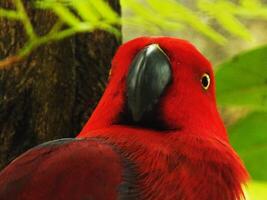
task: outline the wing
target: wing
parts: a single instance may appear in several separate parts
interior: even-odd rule
[[[119,155],[108,145],[92,139],[61,139],[39,145],[20,156],[4,169],[0,174],[0,199],[25,200],[61,200],[65,200],[69,199],[74,200],[109,200],[117,199],[118,187],[122,179],[121,175],[122,171],[121,163]]]

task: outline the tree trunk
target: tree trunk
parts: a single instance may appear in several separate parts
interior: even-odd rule
[[[7,69],[0,71],[0,169],[17,156],[29,148],[45,141],[65,137],[73,137],[79,132],[91,113],[102,93],[105,86],[106,81],[111,59],[120,42],[112,35],[106,32],[98,30],[92,33],[82,34],[40,47],[20,63],[14,64]],[[16,54],[26,41],[26,37],[22,25],[16,22],[4,19],[0,19],[0,59]],[[56,19],[54,15],[47,11],[35,11],[28,0],[24,0],[24,4],[30,16],[32,22],[38,34],[44,34],[52,26]],[[120,7],[119,0],[109,0],[110,5],[120,14]],[[0,7],[7,8],[12,8],[12,0],[1,0]]]

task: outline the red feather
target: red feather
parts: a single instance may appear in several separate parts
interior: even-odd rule
[[[243,198],[242,185],[248,180],[248,175],[241,161],[229,144],[225,128],[216,108],[215,91],[215,82],[211,64],[194,46],[183,40],[166,37],[151,38],[143,37],[131,41],[121,46],[113,59],[111,76],[105,92],[96,109],[78,137],[84,139],[60,145],[37,147],[16,160],[0,173],[0,199],[4,199],[10,196],[14,199],[107,199],[174,200],[238,200]],[[150,117],[156,118],[162,125],[160,129],[136,123],[129,123],[127,107],[127,77],[131,64],[138,53],[151,44],[158,44],[169,60],[171,68],[171,83],[166,87],[154,109],[156,114]],[[206,90],[201,86],[201,78],[204,74],[208,74],[211,81],[210,87]]]
[[[207,137],[184,132],[167,132],[163,133],[158,131],[137,129],[120,126],[112,126],[107,129],[98,130],[90,132],[90,137],[102,138],[107,142],[117,147],[120,151],[122,156],[134,163],[138,185],[136,189],[140,195],[139,199],[167,200],[171,200],[175,199],[180,200],[208,200],[212,199],[221,200],[234,200],[241,199],[243,195],[241,183],[246,181],[247,177],[247,173],[238,156],[227,142],[215,137]]]
[[[122,181],[122,168],[120,158],[117,154],[111,147],[96,140],[80,139],[69,139],[67,140],[50,142],[46,144],[36,147],[28,151],[16,159],[6,168],[0,173],[0,199],[3,200],[53,200],[67,200],[65,199],[78,200],[83,199],[87,200],[96,199],[102,200],[107,199],[115,199],[118,197],[117,188]]]

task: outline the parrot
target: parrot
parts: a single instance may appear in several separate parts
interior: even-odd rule
[[[119,47],[111,63],[111,70],[107,85],[103,95],[88,121],[76,138],[65,138],[46,142],[30,149],[14,160],[0,172],[0,200],[134,200],[240,200],[245,198],[243,189],[249,179],[249,175],[242,161],[230,144],[225,126],[217,108],[215,92],[215,79],[211,63],[200,52],[196,47],[186,40],[167,36],[151,37],[144,36],[130,40]]]

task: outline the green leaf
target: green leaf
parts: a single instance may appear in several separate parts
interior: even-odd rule
[[[69,26],[73,26],[73,27],[77,26],[80,22],[80,21],[68,8],[68,7],[62,5],[62,4],[58,4],[56,5],[52,8],[51,8],[62,20],[62,21],[66,22]]]
[[[122,23],[123,25],[127,25],[132,28],[134,29],[132,30],[138,29],[143,31],[144,33],[144,34],[148,32],[153,33],[159,33],[160,35],[160,28],[157,26],[151,26],[151,23],[148,22],[143,20],[143,19],[139,17],[136,17],[132,18],[126,18],[128,19],[122,18]]]
[[[174,30],[181,29],[182,27],[182,25],[177,22],[176,23],[172,22],[169,20],[164,19],[164,17],[159,16],[159,13],[155,12],[149,7],[143,5],[142,6],[140,2],[133,0],[122,0],[122,5],[125,5],[128,9],[132,11],[134,15],[132,18],[129,19],[132,21],[136,21],[135,18],[138,18],[141,26],[141,24],[143,25],[148,24],[151,26],[156,26],[160,27],[164,29]]]
[[[73,0],[72,5],[77,12],[81,17],[83,20],[95,23],[101,18],[101,16],[99,12],[95,10],[95,8],[91,5],[90,1],[87,1],[84,0],[80,1],[74,1]]]
[[[248,30],[235,16],[236,12],[241,9],[240,8],[240,7],[233,3],[228,1],[223,0],[212,2],[208,0],[199,0],[198,3],[198,7],[209,15],[216,19],[219,24],[226,30],[230,33],[234,35],[238,36],[244,39],[249,39],[252,37],[251,36]]]
[[[224,44],[227,40],[223,36],[206,23],[204,23],[202,19],[192,10],[181,4],[173,0],[167,0],[163,1],[157,0],[147,0],[151,7],[153,7],[157,12],[154,14],[161,14],[164,18],[164,16],[168,18],[165,20],[170,20],[170,19],[183,22],[184,23],[190,26],[194,29],[198,31],[216,42],[220,44]]]
[[[71,27],[76,27],[81,22],[79,18],[75,16],[71,9],[71,1],[69,0],[61,0],[57,1],[51,0],[40,0],[35,2],[36,7],[38,7],[42,9],[46,9],[51,10],[63,21]]]
[[[267,199],[267,182],[260,182],[256,181],[252,181],[248,183],[248,186],[246,190],[246,194],[247,198],[245,199],[250,200],[262,200]]]
[[[241,5],[244,7],[252,9],[259,8],[262,6],[261,1],[259,0],[240,0]]]
[[[217,99],[219,104],[225,106],[244,106],[249,107],[255,109],[263,110],[267,110],[267,50],[267,46],[266,46],[244,53],[242,53],[234,57],[230,60],[220,65],[218,69],[216,74],[217,88]]]
[[[266,20],[267,18],[267,8],[266,4],[264,4],[259,0],[242,0],[240,1],[241,5],[241,8],[237,10],[236,9],[236,14],[243,17],[250,18],[256,18]]]
[[[233,125],[228,128],[230,140],[231,143],[244,162],[250,174],[254,180],[262,180],[267,181],[267,122],[267,112],[255,112],[250,114]]]
[[[21,20],[22,18],[17,11],[12,10],[8,10],[0,8],[0,17],[4,17],[16,20]]]
[[[116,23],[119,21],[119,17],[117,13],[108,5],[108,3],[102,0],[92,0],[94,1],[90,0],[92,1],[91,5],[93,5],[96,10],[100,13],[101,13],[102,17],[106,19],[111,22]]]

